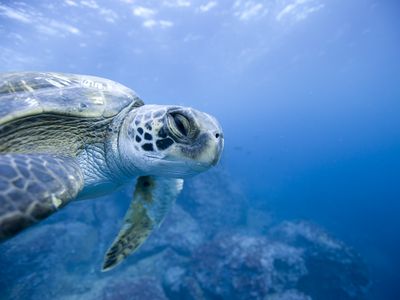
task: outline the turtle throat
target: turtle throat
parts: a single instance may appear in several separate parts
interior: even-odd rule
[[[108,130],[105,146],[106,159],[108,167],[110,171],[110,175],[114,181],[123,182],[127,181],[133,177],[137,176],[139,173],[139,169],[134,166],[130,161],[130,159],[125,151],[123,146],[125,142],[127,134],[127,124],[129,124],[130,120],[135,114],[135,107],[130,106],[122,110],[114,119],[111,123]]]

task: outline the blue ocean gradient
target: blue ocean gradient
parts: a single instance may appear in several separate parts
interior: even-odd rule
[[[393,0],[363,0],[341,1],[328,0],[224,1],[179,0],[171,1],[141,1],[69,0],[53,2],[48,0],[0,1],[0,72],[31,70],[87,74],[110,78],[134,89],[146,103],[186,105],[210,113],[220,121],[224,130],[225,149],[219,169],[226,172],[245,196],[249,207],[268,214],[277,222],[288,220],[305,220],[316,224],[360,254],[368,268],[371,282],[370,299],[396,299],[400,293],[398,269],[400,264],[400,2]]]

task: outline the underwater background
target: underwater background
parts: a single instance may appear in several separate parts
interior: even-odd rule
[[[146,103],[186,105],[205,111],[217,117],[224,129],[225,149],[219,166],[204,174],[186,180],[183,193],[159,230],[151,236],[141,249],[112,271],[104,273],[100,271],[104,253],[118,231],[131,198],[132,186],[105,197],[72,203],[43,222],[0,245],[0,299],[279,299],[283,300],[324,299],[400,299],[400,3],[395,0],[264,0],[209,1],[195,0],[120,0],[0,1],[0,71],[52,71],[96,75],[117,81],[135,90]]]

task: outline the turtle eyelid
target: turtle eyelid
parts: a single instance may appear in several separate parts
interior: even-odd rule
[[[185,114],[180,112],[170,112],[168,115],[168,126],[171,132],[176,138],[184,140],[183,141],[187,140],[191,140],[197,137],[198,129],[195,122],[190,115]]]
[[[187,136],[190,129],[190,124],[188,119],[184,116],[180,114],[174,114],[173,117],[176,126],[179,131],[185,136]]]

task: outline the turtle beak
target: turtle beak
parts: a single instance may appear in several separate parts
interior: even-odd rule
[[[211,164],[213,165],[211,166],[216,166],[220,160],[221,156],[224,146],[224,139],[222,131],[218,132],[215,132],[213,135],[216,140],[215,156]]]
[[[188,163],[194,171],[194,174],[208,170],[209,168],[217,165],[220,160],[221,156],[224,146],[224,139],[222,131],[219,127],[218,129],[210,130],[207,135],[207,142],[206,144],[207,146],[200,159],[199,157],[193,165],[193,160],[189,160]]]
[[[213,166],[217,165],[220,160],[221,156],[224,146],[224,135],[221,126],[217,120],[212,116],[203,112],[202,119],[203,117],[203,127],[206,128],[207,133],[208,137],[208,142],[207,161],[209,166]]]

